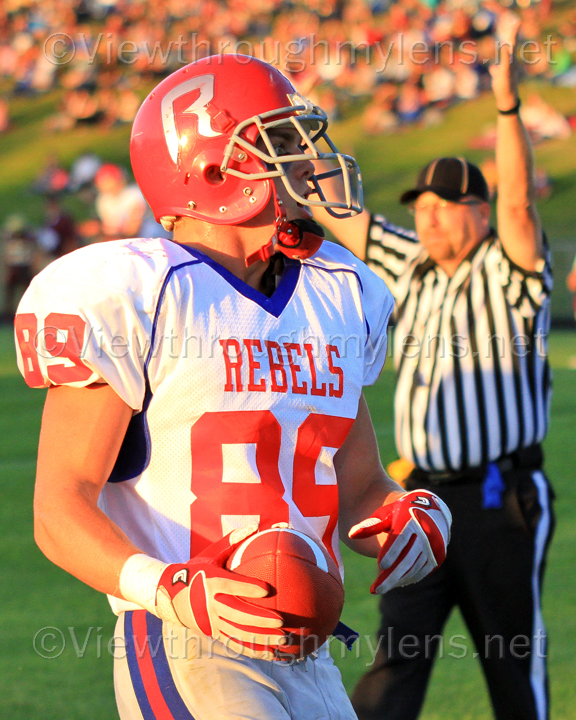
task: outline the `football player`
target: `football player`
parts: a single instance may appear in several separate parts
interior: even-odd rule
[[[338,152],[328,136],[326,115],[297,94],[288,80],[269,64],[244,56],[227,55],[200,60],[169,75],[144,101],[132,130],[131,153],[134,175],[157,220],[174,232],[174,239],[120,240],[84,248],[51,264],[33,282],[22,301],[15,324],[20,369],[30,387],[49,387],[42,423],[35,500],[35,537],[46,557],[109,597],[118,619],[117,636],[123,639],[115,663],[115,690],[121,720],[354,718],[339,675],[325,649],[314,663],[285,664],[277,659],[289,632],[279,615],[250,601],[272,592],[267,584],[226,570],[226,560],[241,539],[279,523],[289,523],[323,545],[341,567],[339,537],[359,552],[379,558],[380,572],[375,592],[422,578],[443,560],[449,535],[450,512],[432,493],[405,493],[384,474],[361,386],[375,382],[386,359],[386,328],[393,301],[384,283],[342,247],[324,241],[309,208],[315,205],[345,217],[362,209],[360,174],[354,159]],[[341,175],[347,195],[342,203],[327,202],[322,187],[324,178]],[[332,161],[333,169],[316,176],[315,162]]]

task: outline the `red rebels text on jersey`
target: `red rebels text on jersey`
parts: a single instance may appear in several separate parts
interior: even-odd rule
[[[334,345],[326,345],[322,353],[330,373],[334,378],[334,382],[318,384],[318,374],[314,357],[314,346],[310,343],[283,343],[282,346],[277,342],[265,340],[266,358],[264,362],[255,359],[255,351],[262,354],[262,342],[258,339],[245,339],[241,341],[235,339],[219,340],[222,347],[226,369],[226,382],[223,388],[225,392],[241,392],[245,390],[255,392],[265,392],[269,386],[272,392],[286,393],[290,389],[291,393],[336,397],[342,397],[344,380],[342,368],[334,364],[334,358],[340,358],[339,348]],[[243,361],[242,344],[247,352],[247,364]],[[305,359],[297,363],[295,359],[301,357]]]

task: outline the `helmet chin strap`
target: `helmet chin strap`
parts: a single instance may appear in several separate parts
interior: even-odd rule
[[[281,252],[288,257],[300,260],[307,259],[318,251],[324,239],[324,229],[313,220],[299,219],[288,221],[286,217],[286,212],[282,201],[278,199],[275,187],[272,183],[272,191],[275,209],[275,233],[269,242],[247,257],[245,262],[248,267],[258,260],[265,261],[277,252]]]

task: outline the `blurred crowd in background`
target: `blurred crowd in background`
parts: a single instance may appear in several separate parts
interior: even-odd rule
[[[513,11],[521,16],[521,43],[530,43],[523,68],[528,76],[564,86],[576,86],[576,10],[552,11],[552,0],[232,0],[6,0],[0,4],[0,133],[10,131],[10,104],[14,98],[36,96],[56,90],[59,109],[45,121],[45,132],[65,133],[84,124],[106,128],[132,122],[141,101],[154,83],[184,64],[215,53],[236,52],[258,56],[283,69],[300,92],[319,104],[333,120],[360,112],[366,135],[398,132],[414,124],[432,125],[441,123],[446,107],[473,99],[489,89],[488,64],[498,59],[498,32]],[[23,285],[49,261],[85,243],[114,238],[166,234],[151,216],[144,199],[123,168],[101,162],[95,155],[84,155],[67,171],[52,157],[31,189],[45,206],[43,226],[32,228],[23,216],[14,215],[0,219],[5,275],[4,313],[10,316]],[[533,141],[568,137],[576,126],[576,117],[565,117],[533,91],[520,110]],[[93,218],[79,223],[64,209],[63,197],[73,195]],[[495,128],[489,128],[473,141],[473,148],[494,149]],[[541,198],[550,194],[551,186],[545,171],[537,169],[537,185]],[[490,186],[496,185],[494,161],[487,159],[483,168]]]
[[[79,156],[68,171],[59,166],[56,157],[50,159],[30,190],[44,204],[43,223],[33,226],[23,214],[15,213],[7,216],[0,227],[0,240],[2,244],[2,264],[4,268],[4,320],[8,321],[12,319],[18,300],[34,275],[54,260],[86,244],[131,237],[172,237],[155,220],[142,194],[136,184],[130,181],[124,168],[111,163],[105,163],[96,155],[87,154]],[[80,222],[65,208],[64,197],[74,195],[90,218]]]
[[[526,74],[570,86],[576,85],[576,12],[551,13],[552,0],[304,0],[45,0],[38,2],[7,0],[0,5],[0,77],[10,82],[12,94],[38,94],[59,86],[64,89],[59,112],[47,122],[51,131],[65,131],[80,123],[96,123],[106,126],[133,121],[144,87],[186,63],[214,53],[235,52],[260,56],[283,69],[302,93],[317,101],[334,118],[363,102],[365,130],[369,133],[389,132],[413,122],[439,123],[442,111],[452,103],[473,99],[489,85],[488,64],[498,58],[498,29],[513,9],[522,16],[521,39],[526,45]],[[9,124],[9,99],[0,105],[0,130]]]

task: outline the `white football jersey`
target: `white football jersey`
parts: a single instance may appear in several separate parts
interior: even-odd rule
[[[60,384],[82,387],[98,381],[108,383],[135,412],[113,472],[101,494],[100,507],[143,552],[167,562],[183,562],[232,530],[258,520],[261,530],[285,521],[323,544],[338,563],[338,491],[333,459],[355,420],[362,386],[376,382],[386,358],[386,327],[394,302],[384,282],[346,250],[327,241],[313,257],[303,262],[289,260],[272,298],[252,289],[202,252],[164,239],[111,241],[86,247],[53,262],[35,278],[20,303],[16,324],[19,369],[32,388]]]

